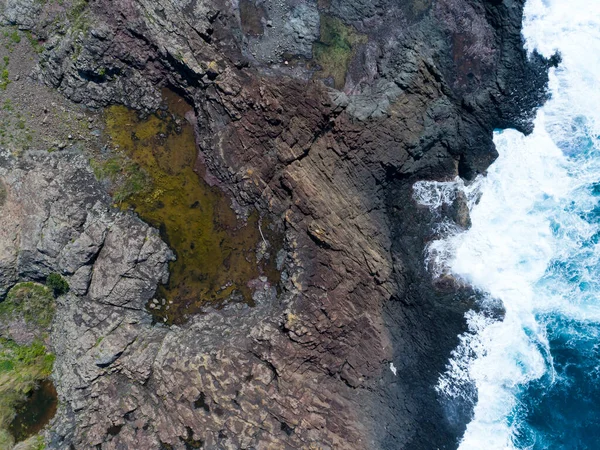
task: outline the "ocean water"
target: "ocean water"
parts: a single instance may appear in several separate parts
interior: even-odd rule
[[[494,320],[484,313],[470,312],[467,316],[470,331],[463,336],[437,386],[440,396],[450,399],[470,395],[467,386],[475,385],[478,396],[474,406],[474,416],[460,442],[460,450],[533,449],[600,449],[600,0],[527,0],[523,32],[529,51],[536,49],[547,57],[560,50],[563,60],[559,68],[552,70],[550,85],[552,98],[538,113],[533,134],[527,137],[513,130],[496,131],[495,142],[500,156],[485,176],[466,186],[460,180],[444,183],[417,183],[414,192],[416,200],[434,209],[451,201],[458,190],[464,191],[470,201],[472,228],[462,231],[448,223],[439,225],[445,237],[429,244],[425,262],[436,277],[448,273],[476,287],[484,293],[484,303],[502,301],[506,311],[503,321]]]

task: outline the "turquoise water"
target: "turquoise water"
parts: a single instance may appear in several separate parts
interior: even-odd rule
[[[498,322],[482,313],[472,312],[467,315],[470,331],[464,335],[437,387],[441,400],[468,396],[469,386],[475,386],[478,394],[474,402],[474,415],[460,443],[461,450],[506,449],[600,449],[600,0],[529,0],[526,5],[523,32],[529,50],[537,49],[548,57],[560,50],[563,60],[561,66],[551,72],[550,89],[553,97],[538,113],[534,132],[527,137],[513,130],[498,131],[494,137],[500,157],[485,175],[466,187],[460,180],[446,183],[420,183],[415,186],[415,199],[434,209],[451,200],[456,190],[463,190],[470,200],[472,227],[464,232],[447,223],[445,237],[430,244],[425,262],[435,276],[450,274],[480,289],[486,302],[502,301],[506,311],[504,319]]]

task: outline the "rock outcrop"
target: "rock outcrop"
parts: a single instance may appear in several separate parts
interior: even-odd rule
[[[53,154],[45,152],[32,152],[20,159],[4,154],[0,163],[0,175],[7,195],[1,207],[3,224],[0,242],[4,291],[19,280],[44,281],[50,273],[59,272],[68,277],[70,286],[75,294],[83,296],[87,294],[95,302],[143,311],[147,301],[153,297],[157,284],[168,280],[168,263],[174,256],[158,235],[158,231],[150,227],[131,214],[119,213],[112,209],[109,198],[95,179],[86,159],[80,154],[64,152]]]
[[[493,128],[512,127],[529,132],[535,108],[544,100],[549,62],[524,52],[520,35],[523,0],[354,1],[342,0],[311,2],[195,1],[97,0],[75,11],[44,7],[34,27],[19,0],[5,0],[5,20],[33,30],[47,41],[37,76],[73,100],[95,108],[118,102],[147,113],[160,106],[160,87],[172,88],[194,105],[200,161],[241,209],[253,207],[285,227],[287,254],[280,294],[266,282],[255,290],[253,308],[232,305],[194,317],[182,327],[153,325],[144,307],[159,281],[165,281],[167,264],[172,255],[153,231],[131,215],[113,211],[81,159],[75,155],[28,156],[21,162],[7,162],[0,175],[8,191],[0,239],[3,290],[19,279],[35,279],[54,269],[69,275],[73,293],[61,299],[53,335],[57,356],[55,380],[62,406],[49,432],[49,448],[254,448],[409,449],[454,448],[470,414],[469,405],[443,405],[432,388],[464,326],[463,313],[474,305],[476,294],[454,285],[434,286],[423,265],[422,253],[434,219],[412,201],[412,184],[419,179],[472,178],[486,169],[496,156],[492,140]],[[57,17],[66,23],[59,34],[54,26]]]

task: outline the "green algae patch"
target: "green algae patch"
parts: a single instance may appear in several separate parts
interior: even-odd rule
[[[35,435],[47,425],[56,412],[57,396],[52,383],[48,378],[52,371],[55,356],[47,351],[44,342],[47,338],[47,330],[53,320],[55,309],[55,300],[51,289],[38,283],[25,282],[15,285],[9,292],[5,300],[0,303],[0,450],[12,448],[13,443],[28,440],[19,447],[35,449],[42,448],[38,444],[43,443],[43,439]]]
[[[355,54],[355,49],[356,45],[367,43],[367,36],[357,33],[353,27],[346,25],[338,18],[326,15],[321,15],[320,24],[320,39],[313,44],[313,57],[321,67],[321,71],[317,73],[319,77],[324,78],[331,77],[334,81],[334,87],[341,90],[344,86],[347,72],[350,63]]]
[[[163,238],[175,253],[177,258],[170,266],[170,278],[167,285],[159,287],[156,297],[160,301],[148,305],[156,320],[172,323],[183,323],[189,315],[197,312],[205,305],[219,305],[229,299],[236,298],[252,304],[251,289],[247,284],[265,273],[272,274],[273,270],[268,271],[266,265],[274,265],[274,256],[268,262],[258,263],[256,255],[257,247],[261,240],[258,214],[254,213],[244,222],[238,219],[230,206],[230,201],[219,188],[210,186],[196,173],[197,150],[193,128],[183,116],[191,107],[172,93],[166,95],[170,112],[161,111],[146,118],[140,118],[136,112],[121,106],[113,106],[106,109],[106,130],[118,152],[115,158],[124,158],[147,175],[148,183],[143,190],[120,199],[120,207],[133,210],[144,220],[159,230]],[[266,234],[265,224],[262,231]]]
[[[40,382],[39,384],[28,397],[26,401],[20,404],[17,409],[17,414],[9,426],[9,430],[17,442],[23,441],[32,437],[27,443],[29,448],[33,449],[44,448],[45,444],[42,437],[36,434],[40,432],[47,423],[55,416],[58,404],[57,395],[53,382],[47,379]]]
[[[11,448],[12,444],[26,439],[40,431],[52,418],[56,411],[57,400],[55,390],[48,378],[51,373],[55,356],[48,352],[42,341],[35,341],[29,345],[20,345],[9,339],[2,337],[0,341],[0,448]],[[29,414],[35,410],[35,414]]]

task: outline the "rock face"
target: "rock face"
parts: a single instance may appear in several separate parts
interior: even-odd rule
[[[96,108],[118,102],[148,112],[160,105],[160,87],[170,87],[195,105],[199,158],[241,208],[253,206],[285,227],[287,252],[281,294],[266,283],[255,291],[255,308],[229,306],[194,318],[182,327],[153,326],[143,307],[159,281],[165,281],[169,251],[154,231],[129,214],[113,212],[80,157],[31,155],[18,162],[6,160],[0,175],[8,193],[0,233],[1,288],[6,289],[19,278],[36,279],[54,269],[69,274],[73,291],[58,307],[53,337],[57,355],[55,381],[62,405],[49,433],[49,448],[236,448],[410,449],[454,448],[471,413],[469,405],[443,405],[432,388],[464,326],[463,313],[475,304],[475,293],[452,285],[434,286],[424,267],[422,253],[434,219],[412,201],[412,183],[420,179],[474,178],[496,158],[491,130],[508,126],[529,132],[534,109],[544,100],[549,62],[536,55],[526,58],[520,35],[523,0],[489,0],[266,2],[212,0],[198,1],[96,0],[76,14],[45,8],[34,31],[47,41],[37,76],[73,100]],[[32,9],[17,0],[5,0],[4,20],[28,28]],[[469,225],[463,206],[456,204],[453,213],[462,226]],[[68,25],[59,34],[52,24],[55,16],[65,17]]]
[[[85,159],[81,155],[64,152],[56,156],[43,152],[33,152],[18,160],[4,154],[0,163],[0,172],[7,195],[2,208],[3,227],[0,242],[4,291],[18,280],[44,281],[51,272],[60,272],[68,277],[73,291],[79,295],[87,295],[96,302],[139,310],[143,310],[146,302],[153,296],[157,284],[168,279],[168,263],[173,257],[172,253],[159,237],[157,232],[131,214],[117,213],[109,208],[110,200],[97,183]]]

